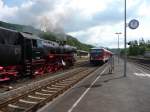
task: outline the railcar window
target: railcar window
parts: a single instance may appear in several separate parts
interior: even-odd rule
[[[93,49],[95,50],[91,50],[91,53],[102,53],[102,50],[98,49]]]

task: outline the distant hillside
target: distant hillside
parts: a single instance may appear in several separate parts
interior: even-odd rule
[[[51,32],[43,32],[39,30],[34,28],[35,27],[23,25],[13,24],[0,21],[0,27],[8,28],[9,29],[16,30],[22,32],[29,32],[37,35],[41,37],[42,38],[53,41],[55,41],[59,40],[60,36],[59,38],[55,33]],[[76,38],[69,35],[67,35],[66,43],[69,45],[71,45],[77,47],[77,49],[81,50],[90,51],[88,50],[94,46],[90,45],[89,45],[82,43],[76,39]]]
[[[82,43],[76,39],[76,38],[69,35],[66,35],[66,44],[77,47],[77,49],[82,50],[89,51],[91,47],[92,48],[94,46]],[[40,34],[40,38],[41,37],[48,40],[55,41],[55,43],[58,39],[59,41],[59,39],[55,33],[49,32],[44,32]]]
[[[118,48],[110,48],[112,49],[108,49],[115,54],[119,53],[118,52]],[[121,49],[120,50],[121,52]]]
[[[82,50],[89,51],[90,49],[90,48],[94,47],[94,46],[86,44],[80,42],[75,38],[69,35],[67,35],[67,44],[74,46],[78,47],[77,48],[77,49]]]
[[[19,31],[22,32],[28,32],[36,34],[39,34],[41,31],[32,27],[32,26],[21,25],[8,23],[0,21],[0,26],[6,28]]]

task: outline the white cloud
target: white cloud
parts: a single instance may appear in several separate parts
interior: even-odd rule
[[[121,0],[56,0],[58,1],[52,0],[28,0],[19,5],[11,7],[7,6],[7,4],[4,4],[2,0],[0,0],[0,20],[9,22],[35,26],[35,27],[39,28],[41,27],[51,31],[58,31],[62,32],[65,31],[70,34],[76,37],[81,41],[90,44],[96,44],[102,46],[117,47],[117,41],[116,37],[115,32],[123,32],[123,18],[124,2]],[[150,4],[149,0],[127,0],[127,6],[128,10],[127,14],[128,18],[128,21],[133,18],[140,20],[140,25],[138,29],[132,30],[128,29],[127,35],[128,39],[126,40],[140,39],[138,38],[144,37],[145,39],[149,39],[149,31],[150,21],[149,23],[150,17],[149,12],[150,8]],[[120,39],[121,45],[123,48],[123,39]],[[123,33],[120,37],[123,38]]]
[[[127,2],[127,10],[129,8],[133,8],[138,5],[145,0],[126,0]]]
[[[46,17],[49,22],[48,24],[53,26],[52,27],[50,30],[54,28],[55,30],[58,26],[58,29],[62,29],[66,26],[64,25],[69,25],[66,27],[75,27],[75,30],[80,28],[81,27],[77,25],[80,21],[91,22],[94,15],[103,11],[106,10],[107,6],[114,0],[99,1],[101,0],[59,0],[55,1],[47,0],[27,0],[27,1],[22,3],[20,6],[10,7],[9,7],[11,10],[16,8],[15,13],[9,13],[8,16],[6,16],[7,12],[5,11],[4,12],[5,15],[3,15],[1,16],[5,18],[1,18],[1,20],[5,20],[9,22],[11,22],[28,25],[32,25],[36,27],[42,26],[38,24],[44,23],[42,22],[44,21],[41,22],[43,16],[43,21]],[[84,27],[89,26],[87,22],[83,25]],[[1,9],[4,10],[5,10],[4,7]],[[7,7],[9,6],[5,5],[5,7]],[[8,12],[12,12],[12,11],[8,11]],[[49,28],[52,26],[48,26]],[[3,4],[2,0],[1,3]],[[93,23],[94,22],[90,23],[93,24]],[[72,25],[74,26],[69,26]]]
[[[4,4],[2,0],[0,0],[0,20],[5,20],[5,19],[14,15],[15,15],[15,14],[18,9],[17,7],[8,7],[8,6]]]
[[[80,14],[85,16],[83,17],[90,17],[95,14],[98,13],[99,13],[104,10],[106,9],[110,2],[112,2],[112,0],[108,0],[104,1],[100,0],[71,0],[68,6],[72,7],[75,11],[76,10],[81,11],[78,13],[82,13]]]
[[[139,6],[138,12],[139,16],[145,17],[143,16],[149,17],[150,15],[149,14],[150,8],[150,4],[146,4],[148,3],[146,1],[142,1],[144,2]]]
[[[77,32],[72,32],[68,33],[76,37],[82,41],[82,42],[89,43],[93,45],[99,46],[110,47],[118,47],[116,46],[117,42],[117,35],[115,35],[115,33],[118,28],[119,25],[119,27],[123,25],[120,22],[119,24],[111,26],[107,25],[105,25],[101,26],[101,25],[90,28],[89,29]],[[119,36],[122,38],[123,38],[123,35]],[[121,38],[120,41],[122,41],[121,43],[123,42]],[[112,28],[113,26],[113,30]]]

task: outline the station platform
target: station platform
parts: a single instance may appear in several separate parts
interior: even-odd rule
[[[83,80],[75,86],[62,95],[57,98],[51,103],[49,103],[38,111],[39,112],[150,112],[150,71],[148,71],[132,63],[127,63],[127,77],[123,77],[123,60],[120,59],[119,65],[117,59],[115,59],[115,70],[113,74],[109,74],[107,66],[102,68],[102,69],[99,73],[92,76],[90,76]]]

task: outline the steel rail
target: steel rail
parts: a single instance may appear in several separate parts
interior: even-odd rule
[[[28,91],[25,92],[25,93],[18,96],[14,97],[11,99],[0,104],[0,111],[5,112],[34,112],[42,106],[46,104],[46,103],[51,101],[56,97],[61,94],[74,85],[85,77],[89,75],[91,73],[96,69],[98,68],[88,68],[90,69],[85,69],[81,71],[76,72],[76,73],[61,77],[49,82],[49,84],[47,84],[38,88]]]

